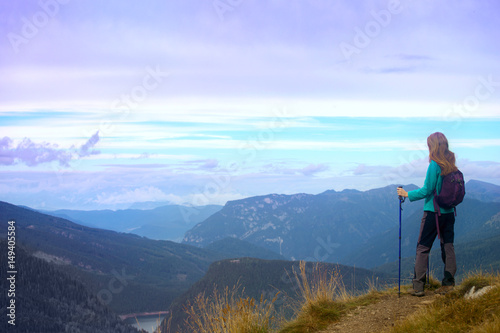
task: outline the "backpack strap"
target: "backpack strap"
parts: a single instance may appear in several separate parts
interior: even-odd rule
[[[438,217],[441,216],[440,208],[437,202],[435,193],[434,191],[434,196],[433,201],[435,212],[436,225],[438,238],[439,239],[441,240],[440,230],[439,226],[439,222]]]

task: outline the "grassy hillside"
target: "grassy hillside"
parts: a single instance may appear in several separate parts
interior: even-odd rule
[[[395,326],[389,333],[421,333],[434,332],[438,333],[453,332],[458,332],[489,333],[500,332],[500,275],[496,274],[480,274],[471,274],[453,291],[438,299],[428,306],[420,309],[414,314]]]
[[[217,332],[238,333],[278,333],[381,332],[397,333],[458,332],[494,333],[500,331],[500,274],[470,273],[461,283],[445,295],[441,295],[438,288],[439,284],[433,280],[422,298],[409,295],[409,286],[403,286],[401,297],[395,287],[381,290],[371,289],[363,295],[354,295],[346,290],[337,275],[324,274],[324,270],[315,266],[312,271],[313,275],[307,275],[305,263],[301,262],[298,274],[294,276],[299,292],[299,303],[294,303],[295,315],[290,319],[284,318],[276,309],[277,298],[270,299],[252,298],[242,293],[236,288],[225,288],[209,295],[199,294],[187,309],[188,316],[187,321],[188,329],[183,332],[198,333],[213,333]],[[181,331],[165,324],[160,331],[165,333]]]
[[[171,308],[172,314],[171,328],[177,328],[183,324],[186,318],[184,309],[190,304],[194,303],[196,298],[201,294],[210,295],[214,290],[218,293],[224,293],[225,288],[232,288],[239,285],[239,290],[243,296],[258,300],[262,297],[269,302],[276,296],[274,303],[276,310],[283,311],[283,315],[291,315],[289,306],[299,297],[301,287],[294,276],[294,272],[299,272],[299,262],[275,260],[263,260],[251,258],[242,258],[235,260],[224,260],[213,263],[204,277],[193,285],[190,289],[173,303]],[[383,285],[385,281],[382,274],[375,275],[371,271],[333,264],[322,263],[318,265],[325,275],[334,276],[341,282],[345,290],[356,292],[367,289],[369,281]],[[314,268],[316,264],[308,263],[305,267],[305,274],[309,277],[314,276]]]

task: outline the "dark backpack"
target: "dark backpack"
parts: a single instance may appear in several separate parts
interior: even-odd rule
[[[449,209],[454,208],[454,212],[456,217],[456,206],[462,202],[465,195],[465,185],[464,178],[462,172],[457,169],[457,170],[446,175],[442,179],[442,183],[441,190],[439,194],[434,193],[434,207],[436,211],[436,223],[438,234],[438,238],[441,238],[439,227],[438,218],[441,214],[439,208]]]
[[[456,208],[455,207],[462,202],[465,195],[465,185],[464,178],[462,172],[457,169],[456,171],[450,173],[443,177],[442,182],[441,190],[439,195],[435,195],[435,201],[439,207],[446,209]]]

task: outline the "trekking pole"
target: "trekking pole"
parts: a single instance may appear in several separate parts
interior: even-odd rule
[[[429,255],[427,265],[427,285],[430,285],[430,265],[431,255],[429,252]]]
[[[401,291],[400,293],[401,277],[401,240],[402,212],[402,204],[405,200],[405,198],[401,196],[398,196],[399,200],[399,265],[398,284],[398,297],[400,297]],[[398,188],[403,188],[402,186],[398,186]]]

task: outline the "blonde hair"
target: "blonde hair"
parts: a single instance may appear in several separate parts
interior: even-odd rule
[[[444,134],[439,132],[435,132],[427,138],[427,143],[429,150],[429,163],[432,159],[440,166],[441,170],[441,175],[443,176],[457,170],[457,168],[455,165],[455,154],[449,150],[448,141]]]

